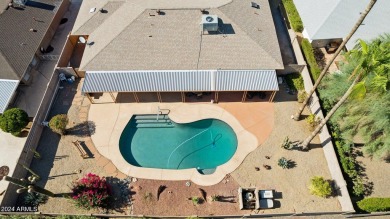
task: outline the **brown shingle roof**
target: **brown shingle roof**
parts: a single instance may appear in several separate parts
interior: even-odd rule
[[[24,8],[10,8],[2,13],[0,17],[0,69],[6,69],[6,71],[0,71],[0,79],[6,79],[19,80],[24,74],[40,44],[54,16],[56,11],[40,8],[36,5],[31,7],[28,3]],[[53,0],[35,0],[35,2],[46,4],[53,5]],[[29,31],[32,27],[36,32]],[[54,2],[60,2],[63,0],[54,0]]]
[[[199,9],[178,8],[170,9],[162,9],[166,15],[149,16],[149,14],[156,14],[154,10],[146,9],[138,15],[143,6],[129,0],[122,7],[128,7],[127,12],[132,12],[137,16],[132,19],[121,19],[119,26],[114,22],[121,14],[122,8],[112,12],[108,11],[108,17],[90,33],[89,41],[94,44],[86,47],[80,69],[85,70],[157,70],[226,69],[282,69],[283,65],[272,17],[267,0],[255,0],[260,5],[260,9],[250,8],[250,0],[234,0],[215,8],[208,9],[209,14],[216,15],[221,19],[220,24],[222,33],[211,35],[201,35],[201,28],[200,23],[202,14]],[[92,22],[93,16],[85,22]],[[79,25],[78,33],[83,25]]]

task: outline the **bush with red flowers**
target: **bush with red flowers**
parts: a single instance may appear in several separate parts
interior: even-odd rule
[[[106,181],[105,177],[100,177],[91,173],[89,173],[79,180],[74,182],[72,186],[72,198],[75,202],[76,206],[87,209],[99,207],[107,207],[108,201],[111,194],[111,190],[110,186]]]

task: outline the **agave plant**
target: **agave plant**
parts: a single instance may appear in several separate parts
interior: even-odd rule
[[[24,198],[24,204],[28,205],[26,206],[36,207],[40,204],[45,203],[47,201],[48,197],[45,195],[38,193],[33,192],[31,193],[27,193],[27,194]]]
[[[281,146],[283,148],[287,150],[288,150],[292,149],[293,145],[291,141],[290,141],[288,136],[286,136]]]
[[[289,164],[288,160],[284,157],[281,157],[278,161],[278,166],[282,167],[283,169],[287,169],[289,168]]]

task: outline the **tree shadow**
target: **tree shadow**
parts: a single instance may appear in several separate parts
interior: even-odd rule
[[[95,133],[96,127],[95,123],[92,121],[85,121],[83,122],[78,124],[72,127],[67,129],[67,135],[73,135],[81,137],[84,137],[92,135]]]
[[[123,213],[124,212],[124,208],[128,206],[131,202],[131,196],[134,195],[131,191],[129,187],[130,183],[130,178],[121,179],[114,177],[106,177],[107,182],[111,187],[112,194],[111,197],[112,200],[109,203],[107,210],[114,210],[118,212]]]
[[[74,173],[68,173],[56,175],[50,176],[49,175],[48,180],[56,179],[54,178],[58,177],[71,175],[74,175],[78,173],[72,172]]]
[[[62,155],[58,156],[55,156],[54,160],[56,161],[69,157],[69,155]]]
[[[235,198],[237,197],[235,196],[219,196],[218,198],[218,202],[225,202],[232,203],[236,203]]]

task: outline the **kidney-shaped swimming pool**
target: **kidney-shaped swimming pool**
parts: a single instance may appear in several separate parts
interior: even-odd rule
[[[188,123],[176,123],[170,120],[168,115],[134,115],[126,126],[121,135],[119,145],[121,153],[125,160],[133,166],[164,169],[181,169],[196,168],[200,171],[214,169],[218,166],[227,162],[234,154],[237,148],[237,136],[231,127],[224,122],[216,119],[206,119]]]

